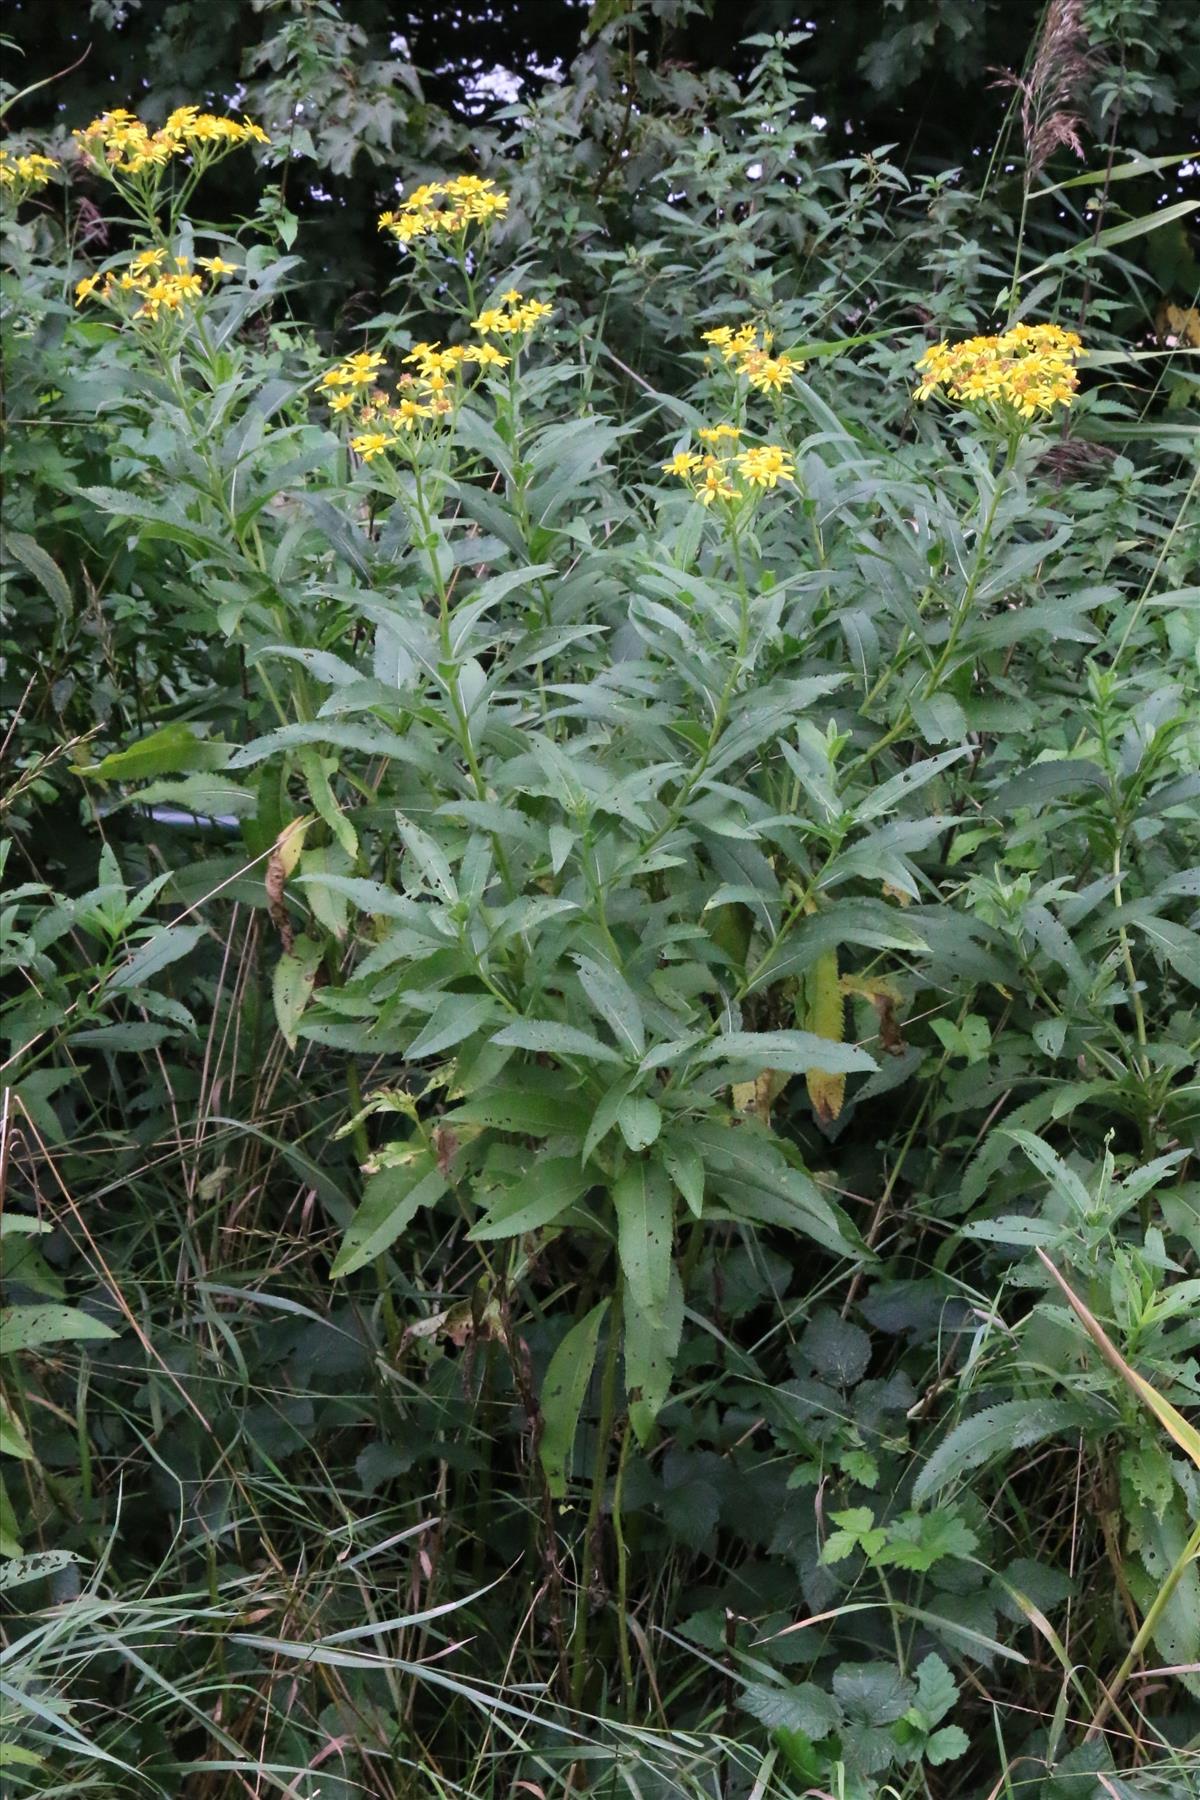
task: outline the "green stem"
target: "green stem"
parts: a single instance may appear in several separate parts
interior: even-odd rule
[[[1179,1557],[1166,1576],[1137,1633],[1124,1660],[1105,1690],[1103,1698],[1090,1724],[1086,1737],[1090,1739],[1099,1732],[1108,1713],[1113,1708],[1127,1681],[1147,1645],[1151,1642],[1166,1609],[1191,1563],[1200,1557],[1200,1525],[1197,1525]]]
[[[935,692],[952,659],[962,632],[968,620],[984,569],[1006,477],[1014,462],[1019,435],[1009,437],[1006,459],[996,477],[990,502],[980,531],[973,566],[951,624],[946,643],[926,679],[921,697],[927,699]],[[906,700],[896,721],[882,737],[848,766],[847,774],[853,773],[896,741],[907,729],[913,719],[912,704]]]
[[[590,1592],[596,1568],[596,1543],[600,1522],[609,1448],[614,1427],[617,1361],[622,1321],[622,1275],[618,1266],[612,1296],[605,1361],[601,1381],[601,1402],[593,1467],[591,1494],[585,1532],[580,1582],[577,1592],[572,1655],[571,1702],[576,1709],[581,1705],[587,1672]]]

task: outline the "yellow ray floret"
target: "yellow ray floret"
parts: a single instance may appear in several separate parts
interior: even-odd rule
[[[1057,407],[1071,405],[1078,390],[1077,360],[1085,353],[1078,334],[1053,325],[1018,325],[999,335],[974,337],[952,344],[944,341],[925,352],[916,365],[922,379],[913,394],[921,402],[935,394],[967,406],[986,405],[1026,422]]]

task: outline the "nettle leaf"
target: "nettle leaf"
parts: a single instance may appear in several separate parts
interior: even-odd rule
[[[538,1452],[551,1498],[562,1499],[566,1494],[569,1465],[581,1411],[594,1364],[600,1330],[611,1303],[606,1297],[569,1330],[552,1357],[544,1380],[540,1397],[542,1428],[538,1444]]]
[[[818,1374],[835,1381],[842,1386],[852,1386],[863,1377],[870,1361],[871,1345],[869,1336],[861,1327],[841,1318],[832,1308],[825,1307],[818,1310],[802,1337],[800,1348]]]
[[[759,1683],[748,1683],[740,1698],[739,1705],[766,1727],[802,1732],[809,1740],[818,1741],[839,1729],[843,1718],[842,1709],[834,1697],[811,1682],[778,1688]]]
[[[887,1543],[876,1559],[880,1563],[923,1572],[946,1558],[971,1556],[978,1547],[977,1536],[956,1513],[942,1508],[931,1514],[908,1514],[888,1524]]]
[[[862,1664],[843,1664],[833,1674],[833,1689],[848,1718],[856,1723],[880,1728],[899,1720],[912,1704],[915,1696],[914,1684],[889,1663],[874,1662]]]

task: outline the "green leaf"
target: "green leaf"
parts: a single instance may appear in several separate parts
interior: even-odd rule
[[[131,1021],[72,1031],[67,1041],[73,1045],[112,1050],[146,1051],[155,1048],[172,1034],[167,1026]]]
[[[605,1298],[569,1330],[552,1357],[544,1380],[540,1401],[542,1428],[538,1449],[551,1498],[561,1499],[566,1495],[568,1470],[581,1410],[594,1364],[600,1329],[609,1307],[609,1299]]]
[[[290,1050],[296,1047],[298,1024],[312,994],[322,954],[321,944],[302,935],[294,941],[292,951],[281,956],[274,970],[272,989],[275,1013],[280,1032]]]
[[[36,541],[25,533],[10,528],[4,534],[3,547],[5,552],[25,567],[52,601],[63,619],[69,619],[72,611],[72,600],[69,586],[62,572],[49,554],[38,545]]]
[[[0,1569],[0,1592],[6,1592],[11,1589],[54,1574],[67,1567],[80,1561],[79,1557],[71,1551],[59,1549],[50,1549],[23,1556],[7,1561]]]
[[[163,969],[189,953],[208,934],[205,926],[174,925],[166,927],[139,945],[128,961],[119,966],[109,979],[109,990],[124,990],[135,989],[147,983]]]
[[[910,796],[946,769],[970,753],[970,747],[965,745],[940,753],[934,757],[912,765],[882,784],[854,808],[857,822],[864,823],[894,809]]]
[[[858,1507],[831,1514],[832,1522],[838,1528],[830,1533],[822,1550],[820,1559],[822,1563],[831,1564],[843,1560],[857,1549],[869,1558],[873,1558],[884,1545],[886,1534],[884,1528],[874,1526],[874,1515],[868,1507]]]
[[[1098,253],[1164,227],[1193,213],[1200,205],[1198,200],[1184,200],[1167,207],[1106,227],[1051,257],[1020,277],[1021,285],[1030,282],[1050,269],[1059,268],[1066,262],[1085,260]]]
[[[447,994],[439,1003],[425,1025],[409,1045],[406,1054],[411,1059],[432,1056],[463,1041],[493,1018],[497,1009],[497,1002],[489,995]]]
[[[426,884],[435,891],[442,900],[452,904],[458,900],[458,890],[448,862],[442,849],[427,833],[403,816],[397,814],[397,828],[410,856],[417,866]]]
[[[350,1224],[331,1270],[331,1279],[353,1274],[389,1249],[420,1209],[435,1204],[447,1190],[447,1183],[430,1152],[421,1152],[408,1162],[382,1168],[366,1180],[362,1201]]]
[[[694,1146],[679,1138],[669,1137],[662,1140],[660,1155],[669,1175],[695,1217],[702,1217],[705,1183],[705,1171],[703,1159]]]
[[[1008,1128],[1004,1133],[1018,1143],[1033,1164],[1080,1220],[1086,1219],[1091,1209],[1091,1198],[1085,1185],[1053,1149],[1033,1134],[1017,1128]]]
[[[616,1051],[587,1032],[555,1021],[522,1019],[508,1026],[492,1039],[494,1044],[545,1054],[582,1057],[586,1060],[619,1063],[623,1060]]]
[[[842,1664],[833,1675],[833,1689],[848,1717],[858,1723],[873,1726],[886,1726],[898,1720],[913,1702],[914,1686],[891,1663],[875,1662],[866,1664]]]
[[[624,1312],[625,1379],[628,1393],[630,1421],[639,1444],[646,1445],[652,1435],[655,1421],[669,1394],[674,1365],[681,1339],[683,1320],[683,1291],[677,1272],[671,1267],[667,1298],[657,1312],[626,1305]]]
[[[447,1116],[447,1122],[501,1130],[534,1137],[569,1135],[581,1136],[587,1128],[589,1114],[585,1105],[575,1096],[562,1090],[561,1076],[557,1077],[551,1090],[541,1091],[532,1085],[533,1077],[548,1072],[526,1069],[526,1079],[520,1087],[497,1085],[472,1096]]]
[[[969,1740],[965,1732],[955,1724],[939,1728],[927,1741],[924,1748],[925,1759],[931,1764],[937,1766],[962,1757],[970,1747]]]
[[[802,1732],[809,1740],[818,1741],[840,1728],[843,1714],[840,1705],[831,1695],[812,1683],[774,1687],[752,1682],[746,1685],[738,1703],[764,1726]]]
[[[612,1188],[612,1202],[617,1215],[619,1256],[633,1308],[652,1313],[665,1306],[670,1282],[673,1235],[673,1205],[671,1185],[664,1168],[656,1159],[642,1157],[630,1163]]]
[[[122,750],[109,754],[99,764],[79,769],[80,773],[91,779],[110,781],[142,780],[194,770],[211,770],[223,767],[229,755],[229,746],[200,738],[187,724],[176,722],[163,727]]]
[[[915,1670],[917,1685],[916,1703],[929,1727],[937,1724],[954,1705],[958,1697],[958,1688],[950,1669],[936,1652],[925,1657]]]
[[[33,1451],[22,1427],[6,1401],[0,1395],[0,1453],[24,1460],[33,1459]]]
[[[609,1025],[622,1049],[634,1060],[640,1059],[645,1049],[645,1031],[641,1009],[636,996],[622,975],[611,965],[601,963],[584,955],[576,955],[574,959],[581,985],[600,1017]]]
[[[830,1074],[876,1071],[878,1065],[867,1053],[852,1045],[837,1043],[813,1033],[799,1030],[782,1030],[765,1032],[732,1031],[721,1034],[696,1055],[695,1061],[705,1064],[724,1060],[758,1070],[770,1069],[793,1074],[803,1074],[814,1068]]]
[[[987,1408],[953,1428],[920,1470],[913,1488],[913,1502],[920,1503],[962,1475],[998,1457],[1031,1446],[1049,1437],[1080,1429],[1091,1421],[1091,1415],[1079,1402],[1053,1399],[1023,1400],[1006,1401]]]
[[[1200,988],[1200,934],[1167,920],[1155,918],[1137,920],[1137,928],[1156,948],[1165,961],[1185,980],[1194,987]]]
[[[582,1171],[577,1156],[542,1157],[492,1205],[485,1217],[475,1224],[467,1236],[473,1241],[489,1241],[514,1237],[543,1227],[555,1221],[581,1198],[594,1183],[594,1173]]]
[[[79,1309],[61,1305],[9,1307],[0,1312],[0,1355],[8,1355],[54,1343],[114,1339],[118,1334],[113,1328]]]
[[[624,1097],[617,1108],[616,1122],[629,1149],[636,1154],[650,1147],[658,1139],[662,1124],[662,1113],[656,1102],[645,1095],[631,1094]]]

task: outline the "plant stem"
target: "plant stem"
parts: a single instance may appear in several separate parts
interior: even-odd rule
[[[614,1427],[617,1361],[622,1321],[622,1281],[619,1266],[615,1279],[609,1316],[607,1348],[601,1381],[600,1412],[593,1465],[591,1494],[585,1533],[581,1574],[577,1595],[572,1654],[571,1703],[576,1709],[580,1706],[586,1681],[590,1592],[597,1565],[596,1553],[610,1443]]]
[[[1179,1557],[1163,1581],[1122,1663],[1107,1687],[1086,1733],[1086,1740],[1098,1735],[1106,1717],[1115,1704],[1144,1649],[1152,1639],[1164,1612],[1188,1568],[1200,1555],[1200,1525],[1197,1525]]]

